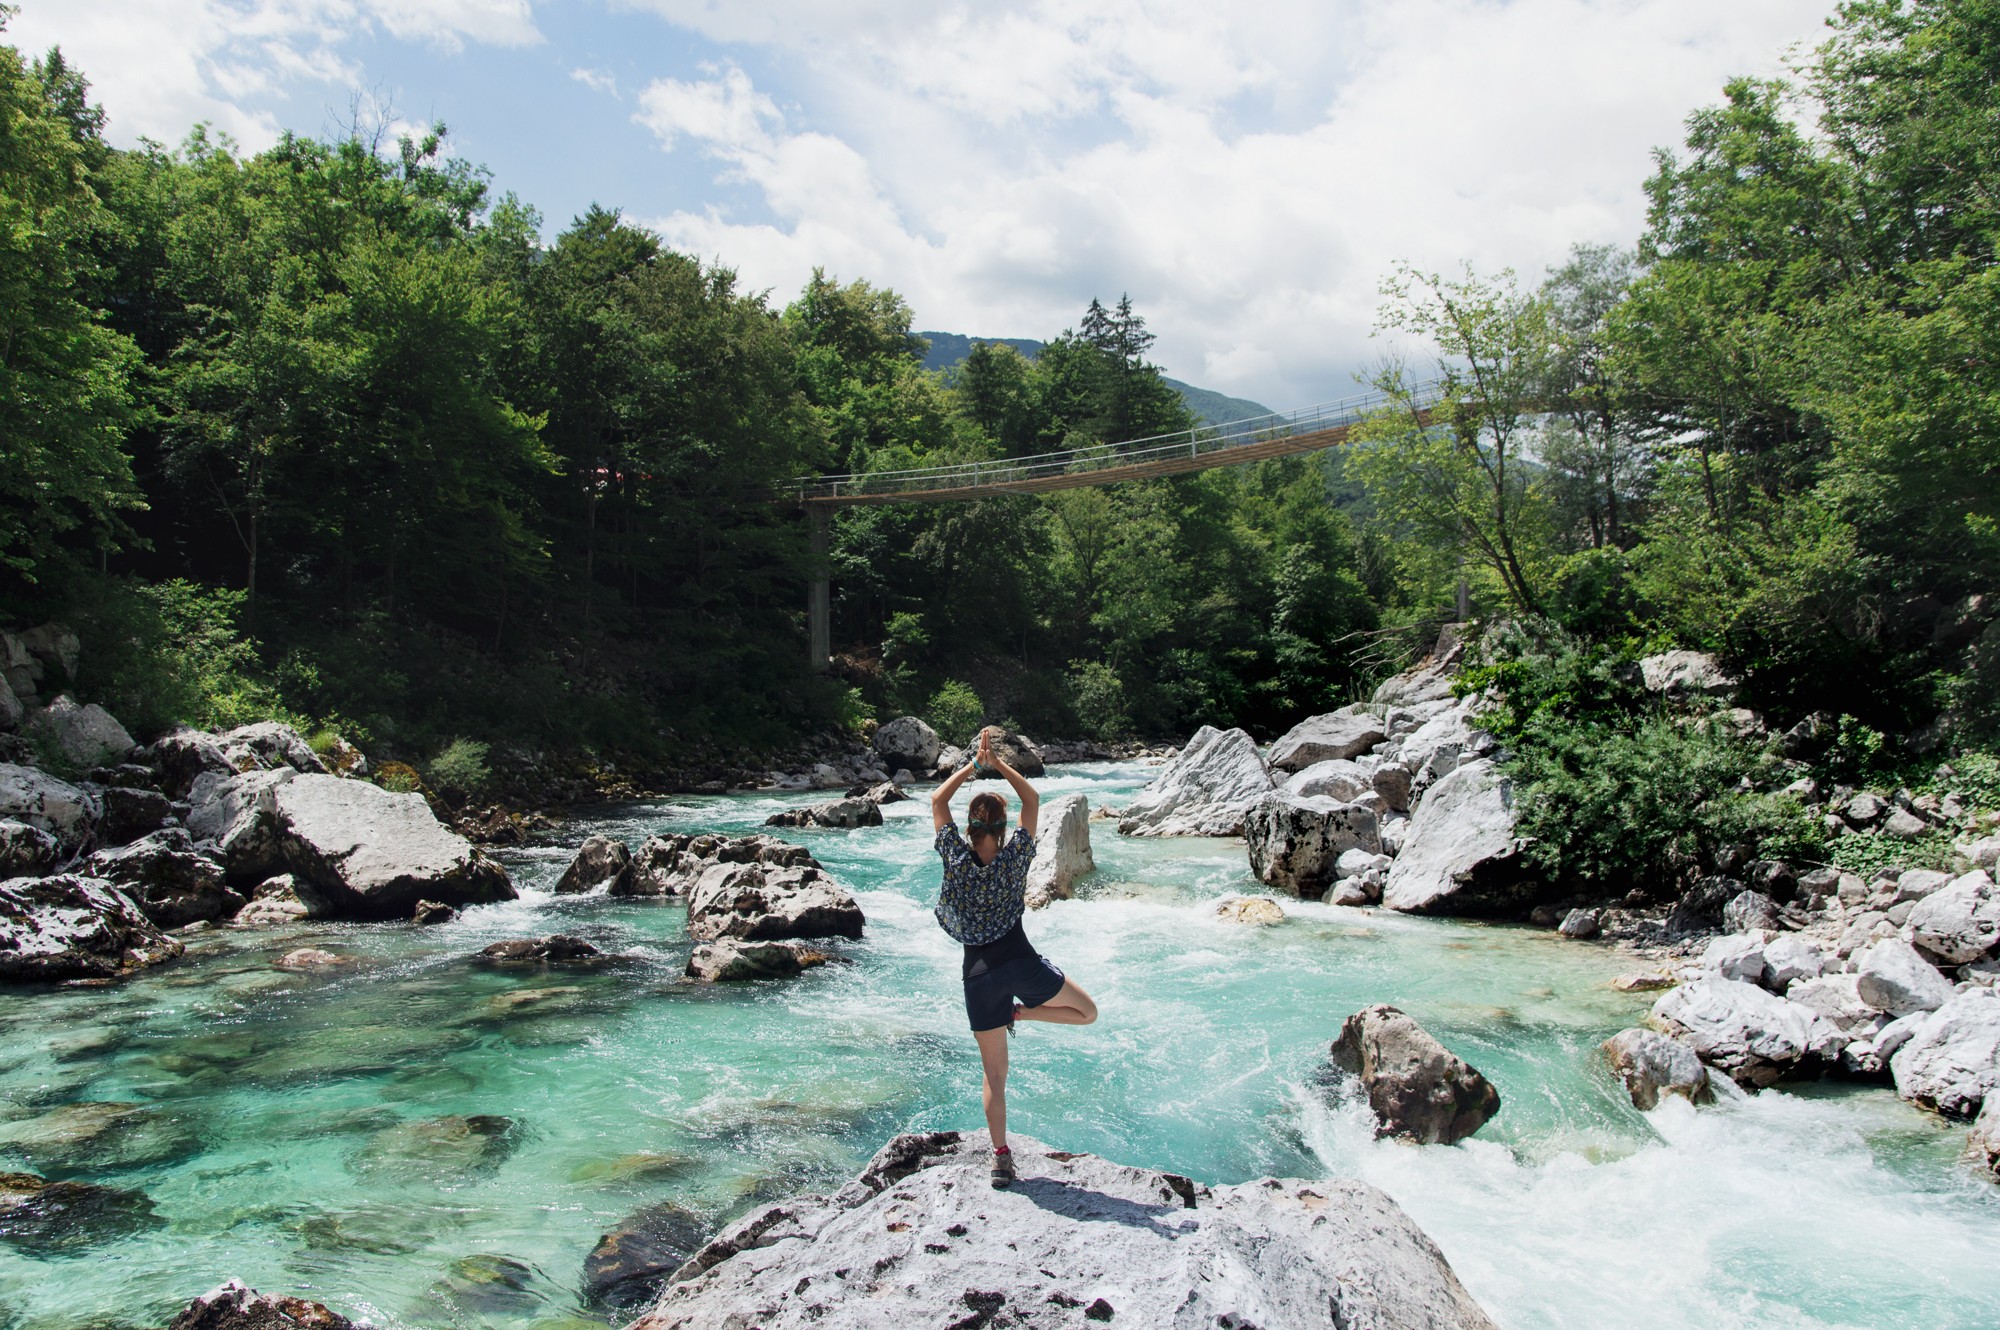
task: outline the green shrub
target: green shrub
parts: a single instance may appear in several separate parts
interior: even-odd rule
[[[1926,782],[1927,786],[1941,793],[1948,791],[1957,792],[1974,811],[2000,809],[2000,757],[1990,752],[1969,752],[1950,759],[1949,764],[1955,773],[1950,778]]]
[[[969,685],[956,680],[947,680],[932,697],[927,709],[927,719],[933,728],[946,742],[963,745],[970,742],[985,720],[985,706]]]
[[[461,737],[453,740],[428,764],[426,771],[430,784],[438,790],[462,795],[476,793],[487,785],[492,775],[486,761],[490,747],[485,743]]]
[[[1134,731],[1126,705],[1123,682],[1115,670],[1104,662],[1079,660],[1070,662],[1067,678],[1071,704],[1086,737],[1108,740],[1126,738]]]
[[[381,787],[392,792],[405,793],[421,791],[422,779],[416,769],[403,762],[390,761],[380,764],[374,772],[373,779]]]
[[[1835,838],[1827,843],[1825,856],[1828,863],[1868,880],[1888,868],[1907,869],[1920,868],[1944,870],[1950,868],[1954,855],[1952,837],[1944,831],[1930,831],[1914,838],[1906,839],[1877,835],[1848,835]]]
[[[149,737],[183,723],[213,730],[271,718],[306,729],[305,720],[284,705],[277,690],[261,676],[256,646],[238,627],[245,593],[177,579],[152,586],[111,580],[93,590],[93,604],[74,615],[84,645],[79,684],[85,695],[101,702],[139,737]]]

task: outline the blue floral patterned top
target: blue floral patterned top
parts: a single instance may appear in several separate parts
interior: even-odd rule
[[[949,823],[936,832],[935,847],[943,862],[943,880],[934,914],[942,928],[956,940],[971,947],[997,941],[1021,920],[1024,910],[1025,881],[1035,855],[1036,839],[1027,829],[1018,827],[989,864],[981,864],[955,825]]]

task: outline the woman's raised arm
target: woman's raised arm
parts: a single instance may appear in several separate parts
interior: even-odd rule
[[[997,754],[990,744],[994,726],[981,730],[977,759],[979,763],[997,771],[1011,786],[1021,803],[1019,824],[1031,837],[1038,835],[1039,794],[1028,780]]]
[[[950,800],[973,772],[974,764],[970,762],[954,773],[936,789],[931,797],[934,831],[941,830],[952,823],[949,807]]]

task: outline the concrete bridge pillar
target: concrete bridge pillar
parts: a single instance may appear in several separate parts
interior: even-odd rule
[[[826,672],[830,662],[830,539],[831,512],[827,507],[815,506],[810,509],[811,533],[811,578],[808,607],[809,627],[809,663],[813,672]]]

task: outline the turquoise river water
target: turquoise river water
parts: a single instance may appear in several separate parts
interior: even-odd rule
[[[0,1329],[154,1326],[223,1277],[307,1295],[381,1327],[582,1327],[578,1274],[597,1237],[640,1206],[671,1200],[721,1221],[765,1197],[837,1185],[898,1130],[979,1127],[977,1063],[960,1004],[955,949],[929,915],[937,874],[925,801],[889,806],[884,828],[792,833],[858,894],[869,923],[850,960],[786,982],[703,988],[677,982],[689,949],[680,905],[549,895],[569,848],[528,849],[507,856],[524,898],[437,927],[326,925],[202,936],[184,960],[113,987],[9,992],[0,1002],[0,1165],[144,1190],[162,1223],[82,1251],[34,1256],[0,1245]],[[1013,1045],[1012,1128],[1050,1143],[1225,1184],[1264,1175],[1357,1175],[1388,1190],[1438,1242],[1472,1291],[1504,1327],[1910,1327],[1981,1330],[2000,1325],[2000,1191],[1961,1160],[1964,1134],[1874,1088],[1825,1086],[1640,1115],[1601,1069],[1595,1046],[1647,1008],[1606,985],[1630,961],[1541,933],[1288,902],[1288,922],[1263,930],[1215,920],[1212,899],[1255,888],[1240,841],[1127,840],[1094,823],[1098,871],[1079,898],[1032,916],[1030,934],[1101,1003],[1102,1020],[1087,1030],[1026,1025]],[[1377,1000],[1401,1005],[1500,1086],[1504,1109],[1473,1141],[1449,1149],[1378,1142],[1352,1108],[1330,1103],[1316,1074],[1345,1014]],[[658,829],[748,832],[795,796],[724,796],[609,809],[566,828],[566,847],[599,830],[637,840]],[[498,970],[467,961],[486,942],[562,930],[627,958],[601,966]],[[1138,765],[1063,767],[1041,788],[1115,803],[1150,774]],[[272,959],[309,943],[356,959],[327,974],[284,974]],[[87,1103],[141,1104],[110,1137],[70,1131]]]

